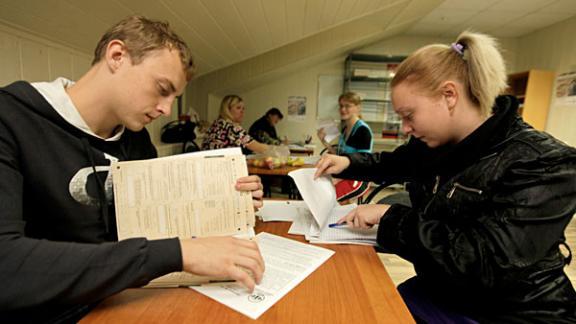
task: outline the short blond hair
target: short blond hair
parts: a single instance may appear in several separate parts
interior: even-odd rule
[[[134,65],[141,63],[144,58],[152,51],[165,48],[178,50],[182,64],[188,81],[192,78],[195,68],[190,50],[184,41],[172,30],[167,22],[158,21],[149,19],[142,16],[135,15],[125,18],[110,28],[101,38],[95,49],[92,65],[94,65],[101,61],[105,54],[107,45],[113,40],[119,40],[123,42]]]
[[[437,94],[442,83],[447,80],[454,79],[462,83],[470,100],[479,107],[483,116],[487,116],[491,113],[491,109],[497,96],[503,93],[507,86],[507,78],[505,64],[495,39],[484,34],[465,31],[458,36],[456,42],[451,45],[437,44],[425,46],[412,54],[400,64],[391,83],[392,87],[406,81],[416,84],[423,90],[433,95]]]
[[[243,100],[240,96],[232,94],[231,95],[227,95],[222,99],[220,107],[220,111],[219,115],[220,117],[229,121],[232,121],[232,117],[230,112],[230,108],[234,105],[238,103],[243,102]]]

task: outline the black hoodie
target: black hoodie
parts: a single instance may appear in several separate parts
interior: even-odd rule
[[[129,239],[117,243],[114,210],[111,200],[111,184],[108,172],[111,159],[130,160],[153,158],[157,154],[146,130],[138,132],[124,131],[119,141],[105,141],[83,132],[63,119],[35,88],[26,82],[20,81],[0,89],[0,288],[0,321],[39,322],[74,320],[92,304],[126,288],[140,286],[159,276],[182,269],[181,253],[178,239],[148,240],[143,238]]]

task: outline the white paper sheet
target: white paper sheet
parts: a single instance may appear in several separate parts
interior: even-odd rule
[[[325,136],[325,141],[329,143],[336,138],[340,136],[340,132],[338,128],[338,126],[336,122],[332,120],[318,120],[317,123],[317,130],[323,128],[326,135]]]
[[[294,181],[303,199],[306,203],[318,225],[321,229],[326,224],[328,215],[330,214],[331,210],[337,206],[336,194],[335,189],[329,176],[323,176],[315,180],[313,178],[316,168],[303,168],[291,172],[288,174]]]
[[[313,219],[296,219],[290,229],[289,233],[294,234],[301,234],[305,235],[306,239],[312,243],[328,243],[365,244],[376,245],[377,227],[367,230],[348,228],[329,228],[329,224],[336,222],[352,210],[358,206],[355,204],[341,206],[337,203],[335,189],[329,177],[322,177],[313,181],[313,176],[316,169],[308,168],[290,172],[288,175],[293,178],[300,193],[307,205],[313,215]]]
[[[247,316],[255,320],[260,316],[334,254],[334,251],[302,243],[267,233],[259,233],[257,237],[260,250],[265,261],[266,269],[261,285],[257,285],[253,293],[249,293],[247,289],[236,283],[217,283],[191,288]]]
[[[298,216],[293,222],[291,226],[288,231],[289,234],[300,235],[308,235],[313,219],[312,215],[307,207],[304,209],[303,207],[298,214]]]
[[[300,200],[274,201],[276,200],[263,200],[263,206],[255,215],[261,217],[264,222],[271,221],[294,221],[299,215],[299,210],[303,208],[307,209],[305,202]]]
[[[362,229],[347,227],[337,227],[331,228],[327,225],[335,223],[355,208],[358,206],[355,204],[351,204],[349,205],[339,206],[333,210],[328,218],[328,222],[320,232],[319,235],[311,239],[311,243],[316,243],[335,244],[339,243],[352,244],[375,245],[378,243],[376,241],[378,226],[375,226],[369,229]]]
[[[239,148],[197,152],[139,161],[114,162],[111,167],[113,179],[118,236],[119,240],[135,237],[145,237],[149,239],[176,237],[198,237],[220,235],[245,235],[254,225],[254,213],[251,193],[237,191],[234,186],[238,178],[248,175],[245,158]],[[212,279],[185,273],[174,273],[153,280],[149,286],[172,286],[196,284]]]

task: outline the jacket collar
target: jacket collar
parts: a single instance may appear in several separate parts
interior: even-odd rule
[[[439,175],[448,176],[455,174],[472,164],[479,159],[488,154],[508,137],[514,123],[520,118],[517,113],[518,109],[518,103],[516,98],[512,96],[499,96],[496,100],[492,110],[493,115],[474,131],[464,139],[457,144],[438,148],[430,167]]]

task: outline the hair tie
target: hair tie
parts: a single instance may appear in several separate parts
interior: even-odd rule
[[[452,43],[451,46],[451,48],[461,56],[463,57],[464,55],[464,45],[463,45],[459,43]]]

